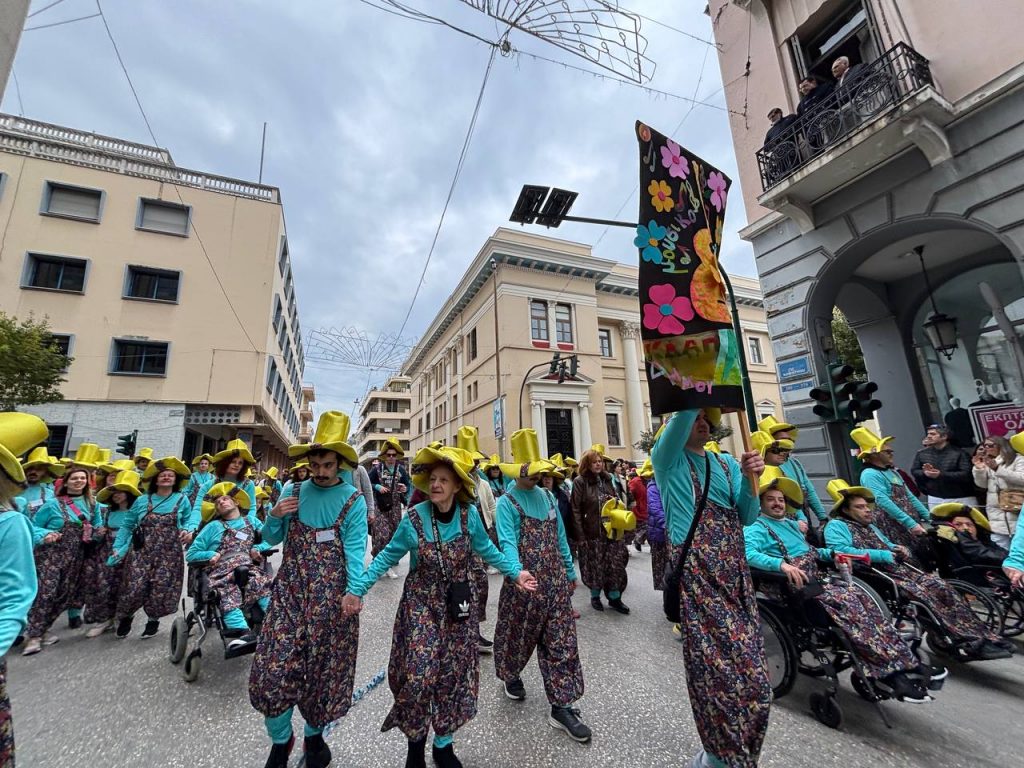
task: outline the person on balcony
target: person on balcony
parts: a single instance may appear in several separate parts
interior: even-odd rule
[[[831,94],[834,86],[830,83],[825,83],[815,75],[808,75],[799,82],[798,89],[801,95],[797,110],[798,118],[806,119],[808,112],[820,102]]]
[[[771,125],[766,134],[764,143],[766,147],[775,139],[783,134],[787,129],[798,121],[798,117],[792,114],[784,115],[782,108],[775,107],[768,113],[767,117]]]
[[[840,56],[832,64],[831,71],[836,80],[834,88],[844,102],[850,100],[855,83],[867,73],[867,68],[863,63],[858,63],[851,66],[849,58],[845,56]]]

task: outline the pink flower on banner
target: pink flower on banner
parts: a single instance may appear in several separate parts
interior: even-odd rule
[[[669,172],[669,176],[685,179],[689,173],[689,163],[687,159],[681,155],[681,149],[679,145],[671,140],[667,140],[666,145],[660,149],[662,164]]]
[[[715,171],[709,174],[707,181],[707,187],[712,190],[710,201],[715,208],[717,212],[721,213],[724,208],[726,203],[727,187],[727,183],[722,173]]]
[[[645,304],[643,308],[643,323],[645,328],[657,331],[662,334],[683,334],[685,327],[682,321],[691,321],[695,315],[690,299],[684,296],[677,296],[675,288],[672,284],[660,284],[651,286],[649,290],[649,298],[652,303]]]

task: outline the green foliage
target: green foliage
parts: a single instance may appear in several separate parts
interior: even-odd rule
[[[712,428],[710,439],[717,442],[720,442],[731,436],[734,432],[733,428],[727,425],[724,422],[719,424],[719,426]]]
[[[0,411],[14,411],[18,405],[30,405],[57,401],[63,398],[59,388],[65,381],[63,373],[73,359],[62,354],[51,335],[48,319],[36,320],[31,316],[21,321],[0,311]]]
[[[856,335],[844,315],[838,308],[834,306],[831,324],[831,330],[835,346],[836,359],[853,367],[854,372],[851,378],[855,380],[863,381],[867,380],[867,373],[862,351]]]
[[[634,447],[646,454],[650,454],[654,441],[655,430],[641,430],[641,438],[638,442],[634,443]]]

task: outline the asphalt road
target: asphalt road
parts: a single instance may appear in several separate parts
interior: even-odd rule
[[[261,717],[248,705],[247,682],[251,657],[226,661],[217,653],[217,638],[208,638],[201,679],[188,685],[167,658],[168,619],[155,639],[140,641],[137,633],[121,642],[108,635],[91,641],[66,628],[63,616],[56,627],[61,642],[27,659],[13,651],[8,658],[19,768],[76,766],[198,768],[261,768],[269,748]],[[506,699],[494,675],[491,657],[482,656],[479,716],[456,734],[456,751],[467,768],[538,768],[549,766],[684,766],[699,746],[687,701],[681,651],[660,611],[660,594],[652,590],[648,552],[630,558],[630,586],[623,597],[633,610],[630,616],[593,612],[582,589],[574,601],[583,614],[578,626],[587,693],[579,705],[595,736],[589,745],[576,744],[547,724],[547,707],[537,666],[533,662],[523,675],[528,699],[520,703]],[[761,765],[785,767],[867,766],[949,768],[1021,765],[1020,738],[1024,688],[1023,654],[1010,660],[951,666],[950,677],[936,702],[923,706],[884,703],[894,727],[888,731],[873,706],[856,697],[845,674],[839,700],[846,718],[840,730],[827,729],[809,715],[808,695],[822,684],[801,676],[792,693],[774,704]],[[386,682],[362,699],[327,739],[335,755],[333,767],[370,768],[404,765],[405,741],[397,730],[382,735],[379,728],[392,701]],[[383,579],[371,593],[361,617],[361,638],[356,685],[369,681],[387,663],[393,618],[403,581]],[[492,632],[501,577],[492,576],[486,636]]]

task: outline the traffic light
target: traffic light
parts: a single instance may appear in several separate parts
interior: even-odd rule
[[[831,391],[825,384],[814,388],[809,391],[809,397],[817,403],[811,408],[814,414],[826,422],[831,422],[836,420],[835,407]]]
[[[844,363],[833,363],[828,366],[829,379],[818,387],[810,389],[809,396],[818,403],[812,408],[812,412],[827,422],[838,422],[851,421],[853,418],[855,403],[849,399],[858,386],[856,382],[848,380],[854,372],[853,367]]]
[[[117,452],[130,458],[134,457],[136,452],[137,437],[138,431],[136,430],[131,433],[118,436],[118,448]]]
[[[574,354],[569,359],[569,377],[573,378],[577,377],[579,365],[578,356]]]
[[[560,364],[560,360],[561,356],[559,352],[555,352],[550,363],[549,370],[549,375],[554,375],[558,372]]]
[[[882,402],[872,396],[878,389],[878,385],[870,381],[857,383],[851,396],[852,412],[851,418],[855,423],[868,420],[873,418],[873,413],[882,407]]]

